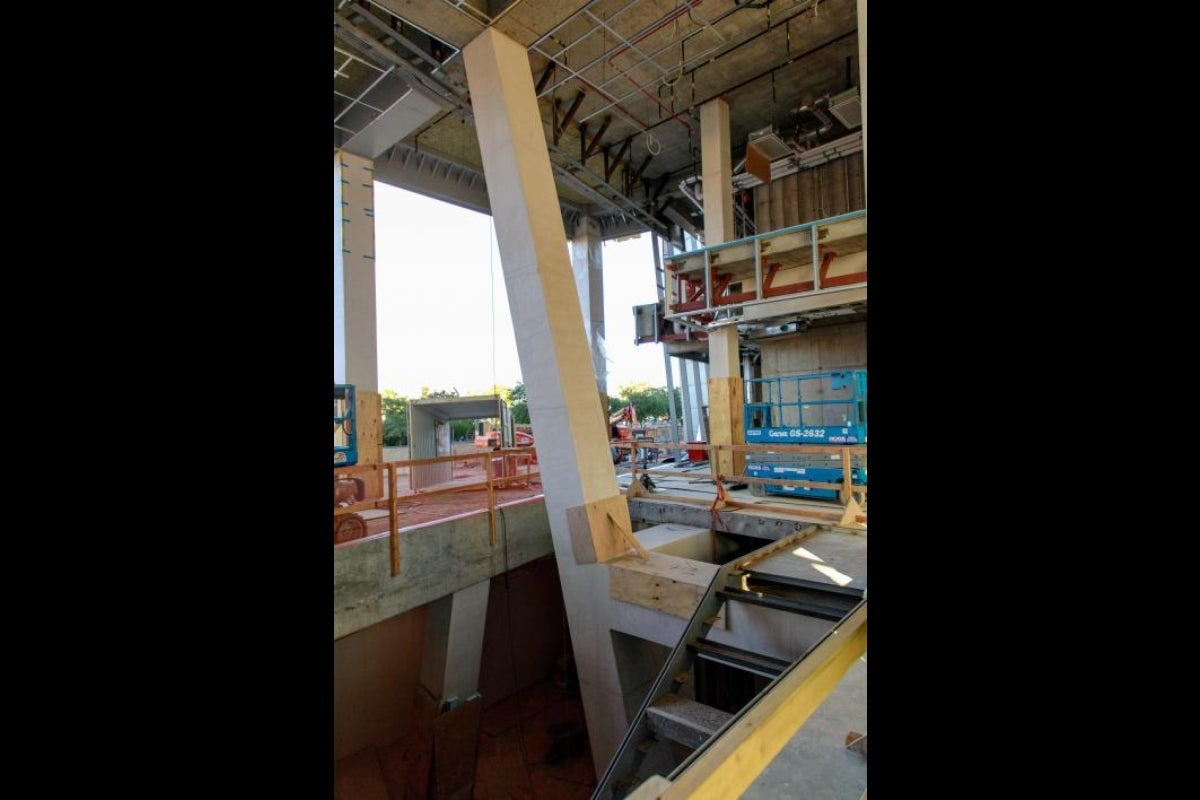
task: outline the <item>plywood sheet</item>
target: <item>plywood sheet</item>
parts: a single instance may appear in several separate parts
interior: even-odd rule
[[[771,221],[770,230],[777,229],[785,227],[784,200],[783,183],[779,179],[770,183],[770,189]]]
[[[863,156],[861,152],[853,154],[845,159],[849,175],[849,200],[850,210],[860,210],[866,208],[865,191],[865,182]]]
[[[786,176],[782,179],[784,205],[783,210],[782,227],[788,227],[798,224],[802,221],[800,215],[798,188],[799,182],[799,173]]]
[[[846,160],[843,158],[830,162],[824,166],[826,170],[826,183],[829,200],[828,205],[830,216],[842,214],[849,210],[847,200],[848,195],[846,181],[847,183]]]
[[[744,384],[742,378],[711,378],[708,383],[709,393],[709,442],[716,444],[744,443],[744,407],[742,398],[744,397]],[[727,451],[717,451],[715,459],[710,457],[710,463],[715,464],[717,474],[724,475],[744,475],[744,454]]]
[[[817,206],[815,192],[814,176],[812,170],[806,170],[798,173],[798,180],[796,189],[798,202],[798,224],[802,222],[811,222],[817,218],[816,210]]]
[[[755,208],[755,219],[758,232],[770,230],[774,227],[771,223],[771,215],[770,188],[769,184],[762,184],[754,188]]]
[[[378,393],[359,389],[356,393],[356,413],[358,465],[382,464],[382,443],[381,398]],[[383,472],[376,472],[365,477],[367,497],[383,497]]]

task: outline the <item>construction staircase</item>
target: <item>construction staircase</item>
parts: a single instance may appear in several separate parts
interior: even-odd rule
[[[640,708],[612,762],[598,782],[593,800],[622,800],[654,774],[673,779],[710,743],[731,727],[789,671],[815,650],[855,611],[865,620],[865,586],[840,585],[796,577],[780,566],[812,536],[829,531],[831,526],[812,525],[720,567]],[[738,625],[726,627],[724,623],[736,617]]]

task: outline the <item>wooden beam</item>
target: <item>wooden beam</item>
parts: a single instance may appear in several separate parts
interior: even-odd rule
[[[556,63],[552,60],[548,62],[546,67],[538,81],[535,88],[535,94],[540,95],[554,75],[556,67]]]
[[[638,797],[658,796],[666,800],[722,800],[741,796],[843,678],[846,672],[866,651],[867,627],[867,606],[865,601],[851,615],[823,640],[808,656],[785,672],[775,687],[747,710],[726,733],[712,743],[666,788],[658,781],[652,794],[632,795]]]
[[[378,392],[359,390],[356,394],[356,412],[358,465],[382,465],[382,429],[381,396]],[[383,496],[383,474],[377,471],[368,481],[369,490],[374,497]]]
[[[709,460],[714,476],[719,474],[724,476],[739,475],[744,471],[745,457],[742,453],[719,446],[736,444],[743,435],[744,399],[743,379],[739,377],[710,377],[708,382],[709,398],[709,440],[713,448],[709,452]],[[710,335],[710,370],[714,370],[713,345],[714,335]],[[736,328],[726,328],[732,331],[733,342],[730,346],[736,356]]]
[[[559,142],[561,131],[559,119],[559,109],[561,100],[556,97],[551,105],[552,119],[552,137],[553,143],[557,146]]]
[[[387,469],[388,481],[389,546],[392,576],[397,578],[400,573],[399,531],[398,518],[397,477],[398,471],[394,465],[389,464]]]
[[[646,157],[638,168],[629,179],[630,187],[637,182],[653,157],[650,153]]]
[[[771,544],[759,549],[737,563],[734,569],[740,570],[780,550],[797,545],[809,538],[819,531],[822,526],[814,525],[809,525],[792,534],[782,538]]]
[[[670,176],[670,172],[665,172],[653,183],[650,192],[650,200],[656,200],[665,188]]]
[[[582,160],[585,161],[590,157],[598,152],[600,140],[607,130],[610,125],[612,120],[612,116],[606,116],[600,128],[591,142],[587,146],[583,152],[583,156]]]
[[[494,546],[496,542],[495,523],[495,505],[494,482],[493,468],[494,464],[493,459],[487,457],[484,461],[489,524],[489,538],[490,544]]]
[[[663,792],[671,785],[671,782],[662,776],[655,774],[639,785],[635,791],[627,796],[627,800],[654,800],[662,796]]]
[[[725,481],[730,483],[749,482],[760,483],[783,486],[794,486],[812,488],[828,489],[838,491],[843,490],[843,484],[837,483],[792,479],[772,478],[735,474],[731,475],[723,475]],[[866,493],[867,487],[854,484],[852,491]]]
[[[573,118],[586,95],[583,91],[579,92],[562,119],[560,125],[560,132],[564,132],[573,119]]]
[[[661,612],[686,620],[690,619],[719,569],[718,565],[658,552],[650,552],[645,560],[629,556],[610,561],[610,591],[613,599]]]
[[[610,180],[613,173],[624,157],[629,150],[632,142],[632,137],[628,137],[624,141],[610,164],[606,159],[605,170],[605,179],[607,183]]]

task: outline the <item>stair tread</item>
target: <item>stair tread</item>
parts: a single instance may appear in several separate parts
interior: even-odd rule
[[[647,710],[648,723],[655,733],[693,748],[702,744],[726,723],[734,715],[674,693],[667,693],[654,702]]]
[[[714,642],[701,638],[688,645],[700,654],[709,654],[731,660],[749,662],[778,673],[789,667],[790,663],[784,660],[735,647]]]

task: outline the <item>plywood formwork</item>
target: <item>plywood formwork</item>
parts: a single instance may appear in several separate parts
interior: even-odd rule
[[[862,153],[854,153],[842,158],[788,175],[753,188],[757,232],[762,233],[864,209],[866,205],[865,196],[865,161]]]
[[[381,396],[378,392],[358,390],[356,394],[356,412],[358,465],[363,466],[383,463],[382,444]],[[384,493],[383,484],[383,471],[379,470],[365,476],[368,497],[382,497]]]
[[[762,371],[763,376],[786,375],[865,367],[867,363],[866,323],[856,322],[812,330],[796,336],[761,343]]]

